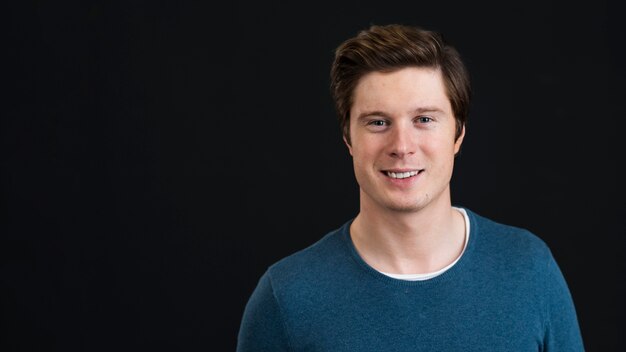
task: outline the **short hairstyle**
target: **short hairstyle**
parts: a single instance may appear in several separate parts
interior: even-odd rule
[[[365,75],[372,72],[390,72],[407,67],[426,67],[440,70],[444,81],[444,86],[454,114],[456,125],[455,140],[460,136],[468,116],[471,91],[469,74],[456,49],[444,41],[441,34],[418,27],[397,24],[382,25],[373,25],[368,29],[360,31],[356,36],[345,41],[337,47],[331,69],[331,93],[334,100],[344,138],[350,143],[350,111],[354,98],[354,91],[360,79]]]

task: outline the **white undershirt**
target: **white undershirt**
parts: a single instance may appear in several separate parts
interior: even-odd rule
[[[462,208],[452,207],[459,211],[463,215],[465,224],[465,240],[462,252],[460,254],[454,261],[445,267],[437,271],[429,273],[415,274],[393,274],[384,272],[380,272],[383,274],[393,278],[398,279],[410,281],[421,281],[430,279],[440,275],[451,268],[456,264],[463,254],[467,246],[469,240],[470,230],[470,225],[468,216],[465,210]]]

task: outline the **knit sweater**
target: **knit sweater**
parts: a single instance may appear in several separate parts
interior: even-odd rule
[[[441,275],[425,281],[410,281],[395,279],[380,273],[366,263],[356,251],[349,233],[351,220],[310,246],[284,258],[269,267],[258,283],[245,308],[238,337],[237,351],[378,351],[584,351],[573,301],[565,280],[547,245],[528,230],[497,223],[465,209],[469,217],[471,234],[464,253],[455,265]]]

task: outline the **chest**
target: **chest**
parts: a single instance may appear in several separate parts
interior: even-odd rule
[[[289,317],[287,325],[291,339],[298,351],[520,351],[539,351],[544,333],[542,306],[532,294],[518,287],[494,290],[478,283],[471,285],[443,285],[431,289],[398,287],[381,290],[370,287],[346,287],[335,292],[326,291],[314,294],[298,304],[287,308]]]

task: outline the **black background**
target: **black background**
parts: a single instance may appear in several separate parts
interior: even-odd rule
[[[472,76],[474,93],[465,142],[452,179],[453,202],[501,222],[528,228],[549,244],[570,286],[588,351],[624,351],[625,244],[623,154],[626,41],[621,8],[609,2],[530,1],[518,2],[341,2],[334,3],[242,2],[22,2],[5,9],[3,56],[5,60],[1,131],[2,205],[0,260],[1,346],[2,351],[233,350],[244,305],[267,265],[311,243],[357,214],[358,190],[330,99],[328,75],[334,47],[370,24],[403,23],[438,30],[462,53]]]

